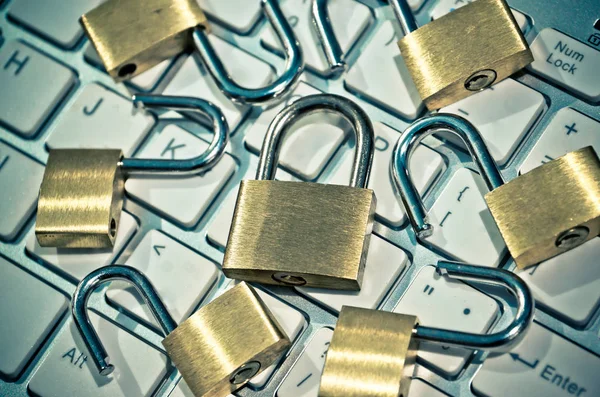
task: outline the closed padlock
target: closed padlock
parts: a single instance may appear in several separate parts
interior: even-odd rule
[[[437,267],[439,272],[453,278],[499,285],[507,287],[517,299],[517,307],[512,322],[502,330],[489,334],[477,334],[433,328],[420,325],[417,316],[346,306],[342,307],[327,353],[320,384],[319,397],[363,397],[367,396],[388,397],[409,397],[410,382],[414,372],[414,367],[420,340],[450,346],[479,350],[506,351],[521,341],[532,321],[534,312],[534,302],[530,291],[526,283],[513,273],[500,269],[469,265],[443,261],[439,261]]]
[[[283,73],[276,79],[264,87],[252,89],[242,87],[232,80],[208,38],[209,29],[206,18],[196,0],[108,0],[81,17],[80,22],[108,72],[117,82],[134,77],[165,60],[185,51],[196,48],[207,70],[211,75],[220,90],[233,101],[250,104],[266,102],[280,98],[295,87],[303,70],[304,65],[302,51],[291,27],[279,7],[277,0],[261,0],[263,10],[283,45],[286,56],[286,63]]]
[[[178,326],[174,321],[150,282],[139,270],[128,266],[115,265],[97,269],[81,280],[73,296],[72,305],[73,320],[92,359],[100,374],[106,377],[113,372],[114,366],[109,363],[109,356],[90,322],[87,310],[87,303],[94,290],[103,283],[115,280],[126,280],[139,292],[166,336],[162,343],[171,359],[196,397],[224,397],[242,387],[253,377],[259,374],[277,361],[290,346],[290,340],[264,303],[251,286],[243,282],[230,289],[203,307]]]
[[[485,200],[513,258],[520,269],[535,265],[578,246],[600,234],[600,161],[597,154],[592,147],[588,146],[546,163],[508,182],[485,196]]]
[[[351,100],[335,95],[321,94],[301,98],[282,110],[269,126],[261,152],[256,180],[246,180],[241,182],[237,201],[223,263],[223,270],[226,276],[231,278],[268,284],[350,290],[360,289],[374,218],[376,199],[374,192],[366,188],[372,164],[374,145],[373,127],[366,113]],[[294,123],[307,115],[322,111],[335,112],[351,123],[356,136],[356,149],[350,187],[314,183],[273,181],[284,134],[289,131]]]
[[[505,0],[477,0],[451,12],[418,28],[409,6],[406,0],[388,0],[394,11],[405,36],[398,42],[401,54],[423,101],[429,110],[438,109],[451,104],[486,88],[504,79],[533,62],[533,56]]]
[[[207,101],[195,98],[145,95],[138,95],[133,98],[134,105],[149,108],[162,108],[190,112],[195,111],[212,121],[214,132],[213,139],[206,151],[197,157],[185,160],[168,160],[123,158],[121,150],[101,149],[54,149],[50,151],[39,194],[35,234],[40,245],[44,247],[75,248],[105,248],[113,246],[118,229],[124,194],[124,179],[126,174],[167,174],[182,175],[206,172],[217,163],[224,153],[228,140],[229,131],[226,120],[219,108]]]

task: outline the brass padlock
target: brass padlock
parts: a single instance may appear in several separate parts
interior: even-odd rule
[[[360,289],[374,218],[376,199],[374,192],[366,187],[372,163],[374,136],[373,127],[366,113],[355,103],[341,96],[322,94],[301,98],[282,110],[269,126],[261,152],[256,180],[241,181],[237,202],[223,262],[223,271],[227,277],[269,284],[351,290]],[[315,183],[273,181],[277,167],[278,157],[285,133],[289,131],[293,123],[305,116],[320,111],[326,111],[338,113],[351,123],[356,135],[356,150],[350,187],[327,185]]]
[[[395,13],[405,35],[398,43],[402,56],[420,95],[429,110],[439,109],[484,89],[504,79],[533,62],[533,56],[505,0],[477,0],[423,26],[418,28],[408,4],[406,0],[388,0]]]
[[[264,12],[282,43],[287,59],[282,75],[264,87],[252,89],[242,87],[232,80],[208,39],[209,30],[206,18],[196,0],[108,0],[81,17],[80,22],[108,72],[117,82],[134,77],[165,60],[185,51],[195,48],[207,69],[222,92],[234,101],[251,104],[262,103],[280,98],[295,87],[303,70],[304,65],[302,52],[292,28],[280,9],[277,0],[261,0]]]
[[[118,229],[124,194],[124,177],[128,174],[154,173],[184,175],[205,172],[215,165],[223,155],[228,141],[229,129],[222,113],[219,108],[207,101],[195,98],[142,95],[133,97],[134,105],[149,108],[163,108],[190,112],[195,110],[213,122],[214,130],[213,140],[205,152],[198,157],[186,160],[168,160],[123,158],[120,150],[100,149],[56,149],[50,150],[48,161],[40,188],[35,233],[40,246],[47,247],[76,248],[104,248],[113,246]]]
[[[367,396],[388,397],[408,396],[419,344],[419,340],[451,346],[477,350],[500,350],[505,351],[521,341],[533,319],[534,309],[534,301],[527,285],[518,276],[505,270],[443,261],[439,261],[437,267],[438,271],[453,278],[490,283],[505,286],[513,293],[517,300],[517,310],[511,323],[504,329],[491,334],[475,334],[421,326],[416,316],[346,306],[342,307],[327,354],[320,384],[319,397],[363,397]]]
[[[486,195],[485,200],[497,225],[518,268],[523,269],[537,264],[576,247],[600,234],[600,160],[592,147],[588,146],[551,161],[516,178]]]
[[[178,326],[172,318],[150,282],[139,270],[128,266],[115,265],[97,269],[82,279],[73,296],[72,305],[73,320],[81,335],[91,357],[100,374],[106,377],[113,372],[114,366],[110,364],[108,354],[90,322],[87,311],[87,301],[95,289],[106,282],[118,279],[130,282],[144,299],[166,336],[162,343],[171,359],[196,397],[224,397],[242,387],[253,377],[259,374],[277,361],[291,345],[290,341],[286,334],[252,287],[243,282],[230,289],[199,310]]]

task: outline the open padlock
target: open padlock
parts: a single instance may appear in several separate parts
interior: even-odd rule
[[[429,110],[439,109],[484,89],[504,79],[533,62],[533,56],[505,0],[477,0],[419,28],[418,27],[406,0],[388,0],[396,15],[404,34],[398,43],[402,56],[420,95]]]
[[[264,87],[253,89],[242,87],[232,80],[222,62],[209,41],[207,20],[196,0],[108,0],[81,17],[80,22],[108,72],[118,82],[136,76],[161,62],[182,52],[195,48],[198,52],[206,68],[221,91],[233,101],[250,104],[266,102],[280,98],[295,87],[303,70],[304,65],[302,51],[291,27],[279,7],[277,0],[261,0],[263,10],[283,45],[286,56],[286,63],[283,73],[271,83]]]
[[[600,210],[598,204],[600,197],[600,162],[592,147],[585,148],[552,161],[505,184],[495,162],[477,129],[466,120],[456,115],[440,113],[418,120],[409,126],[401,136],[394,150],[391,173],[418,238],[426,238],[432,234],[432,226],[428,223],[424,206],[410,178],[407,167],[410,155],[420,141],[429,135],[442,129],[458,135],[463,140],[491,193],[486,194],[485,199],[516,264],[521,269],[537,264],[576,247],[600,233]]]
[[[346,98],[335,95],[320,94],[301,98],[282,110],[271,123],[266,134],[260,157],[256,180],[246,180],[241,182],[228,242],[223,263],[223,271],[227,277],[269,284],[351,290],[360,289],[374,218],[376,199],[374,192],[366,188],[372,164],[374,145],[374,134],[373,127],[367,115],[358,105]],[[315,183],[273,181],[284,136],[296,121],[310,114],[323,111],[334,112],[350,122],[356,137],[356,148],[350,186],[338,186]]]
[[[183,160],[144,159],[124,158],[121,150],[103,149],[54,149],[50,151],[39,194],[35,234],[40,245],[44,247],[79,248],[101,248],[112,247],[117,234],[123,201],[125,175],[158,174],[190,175],[206,172],[218,162],[224,153],[228,140],[229,130],[225,119],[220,109],[208,101],[195,98],[146,95],[138,95],[133,98],[134,105],[149,108],[161,108],[186,112],[198,112],[212,122],[214,133],[212,141],[204,153],[195,158]]]
[[[128,281],[139,292],[166,336],[162,343],[171,359],[196,397],[224,397],[242,387],[253,377],[259,374],[277,361],[290,346],[290,342],[286,334],[252,287],[245,283],[240,283],[204,306],[178,326],[168,312],[149,280],[138,270],[129,266],[115,265],[97,269],[82,279],[73,295],[72,306],[73,321],[79,331],[91,357],[100,374],[106,377],[113,372],[114,366],[109,363],[109,356],[92,325],[87,312],[87,303],[92,293],[103,283],[116,280]]]
[[[326,358],[318,396],[323,397],[362,397],[375,395],[379,397],[409,397],[409,390],[420,340],[444,345],[477,350],[505,351],[521,341],[533,319],[534,303],[531,293],[526,283],[513,273],[500,269],[462,264],[439,260],[437,268],[440,273],[455,279],[461,279],[505,286],[517,299],[517,307],[512,322],[502,330],[489,334],[475,334],[421,326],[416,316],[346,306],[342,307]]]

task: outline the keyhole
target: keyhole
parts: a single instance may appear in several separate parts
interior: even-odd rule
[[[118,74],[119,77],[125,77],[132,74],[136,71],[137,67],[135,64],[131,63],[123,66],[119,69]]]
[[[116,222],[114,218],[112,218],[110,224],[110,236],[114,238],[116,234]]]
[[[492,85],[496,79],[497,75],[494,70],[486,69],[477,72],[471,75],[465,82],[465,88],[470,91],[480,91]]]
[[[231,384],[238,385],[244,383],[253,377],[257,374],[261,367],[260,362],[256,361],[252,361],[244,364],[237,369],[231,376],[229,380]]]
[[[583,226],[579,226],[568,230],[564,232],[557,238],[556,245],[558,248],[565,249],[570,249],[575,247],[583,243],[587,237],[589,233],[589,229]]]
[[[276,273],[272,275],[273,279],[284,284],[294,286],[301,286],[306,284],[306,280],[302,277],[284,273]]]

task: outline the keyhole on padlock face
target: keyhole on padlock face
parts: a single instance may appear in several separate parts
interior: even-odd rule
[[[480,91],[492,85],[496,79],[497,75],[495,71],[490,69],[486,69],[477,72],[471,75],[465,82],[465,88],[470,91]]]
[[[229,380],[231,384],[238,385],[244,383],[253,377],[257,374],[261,367],[260,362],[256,361],[251,361],[244,364],[237,369],[231,376]]]
[[[579,226],[568,230],[564,232],[557,238],[556,243],[556,247],[563,249],[570,249],[575,247],[583,243],[587,237],[589,233],[589,229],[583,226]]]
[[[110,236],[114,238],[116,234],[116,222],[114,218],[112,218],[110,224]]]
[[[125,77],[132,74],[136,71],[137,67],[135,64],[131,63],[123,66],[119,69],[118,74],[119,77]]]
[[[306,284],[306,280],[300,276],[296,276],[285,273],[273,273],[272,278],[276,281],[287,285],[296,286],[301,286]]]

